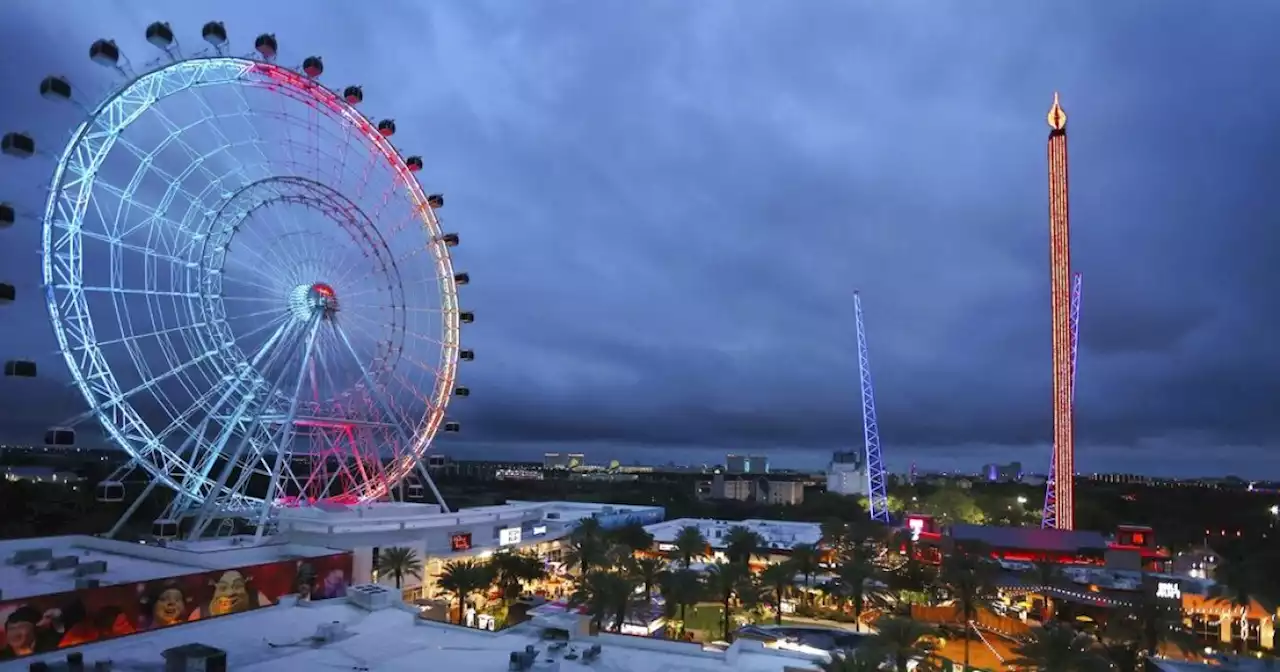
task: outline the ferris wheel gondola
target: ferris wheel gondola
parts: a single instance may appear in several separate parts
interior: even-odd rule
[[[474,360],[473,351],[459,347],[460,327],[475,315],[459,308],[457,288],[471,279],[452,266],[459,235],[442,231],[437,213],[444,196],[424,193],[417,180],[427,166],[422,156],[403,157],[391,141],[399,129],[390,117],[374,122],[354,106],[367,103],[363,87],[347,86],[339,94],[318,82],[326,70],[321,56],[307,55],[295,69],[277,65],[281,44],[272,33],[256,37],[253,57],[230,56],[227,28],[219,22],[205,23],[200,33],[210,50],[185,57],[169,23],[148,25],[143,37],[166,55],[137,75],[120,45],[105,38],[90,45],[89,58],[121,75],[123,81],[89,111],[58,155],[43,213],[43,281],[47,306],[62,356],[94,420],[148,477],[148,488],[168,487],[177,497],[155,526],[157,537],[201,536],[216,519],[248,518],[262,535],[282,508],[320,501],[369,502],[387,498],[396,484],[414,474],[448,508],[421,464],[438,431],[457,432],[461,425],[444,417],[450,399],[470,393],[455,383],[457,362]],[[34,137],[13,131],[0,138],[2,153],[24,159],[38,154]],[[39,85],[44,98],[71,101],[76,90],[68,79],[51,75]],[[123,500],[123,481],[110,479],[98,485],[102,502]],[[35,362],[10,360],[5,375],[35,375]],[[12,285],[0,285],[0,301],[17,296]],[[0,228],[11,222],[13,209],[0,208]]]

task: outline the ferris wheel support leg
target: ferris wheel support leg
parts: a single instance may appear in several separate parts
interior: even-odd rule
[[[252,420],[242,431],[242,436],[235,449],[225,462],[216,483],[202,503],[188,538],[195,541],[206,530],[214,518],[215,508],[219,495],[224,489],[233,469],[238,465],[252,438],[263,425],[259,420]],[[231,428],[237,425],[248,412],[247,404],[257,398],[268,399],[274,396],[283,381],[286,372],[282,371],[272,383],[268,392],[261,397],[252,397],[246,394],[246,404],[237,410],[236,416],[229,420],[225,426],[217,444],[218,453],[225,446],[232,433]],[[269,507],[270,503],[264,500],[264,506]]]
[[[298,409],[300,396],[308,376],[322,319],[318,313],[309,329],[302,361],[290,400],[288,412],[280,429],[281,437],[276,443],[277,447],[275,459],[263,507],[259,513],[255,534],[255,543],[260,542],[264,533],[272,507],[272,502],[275,500],[284,463],[290,458],[292,451],[285,450],[286,445],[291,447],[296,435],[296,427],[294,423]]]
[[[403,445],[407,446],[411,445],[412,437],[407,436],[404,429],[405,424],[398,413],[389,407],[381,396],[375,392],[377,388],[366,370],[361,366],[362,376],[370,395],[396,427],[400,439]],[[441,508],[441,512],[450,512],[449,508],[438,488],[420,460],[416,460],[416,465],[421,476],[432,492]],[[334,329],[344,346],[357,364],[362,363],[361,359],[342,328],[335,321]]]

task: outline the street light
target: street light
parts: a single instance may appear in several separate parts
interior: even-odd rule
[[[1016,500],[1018,504],[1022,505],[1026,504],[1028,500],[1025,496],[1017,496]],[[1273,507],[1274,510],[1276,507]]]
[[[1269,508],[1269,512],[1273,515],[1280,515],[1280,505],[1273,505]]]

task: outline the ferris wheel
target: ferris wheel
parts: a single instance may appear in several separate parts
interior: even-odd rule
[[[358,85],[334,91],[320,82],[325,67],[319,56],[306,57],[297,68],[281,65],[275,35],[257,36],[251,55],[232,55],[224,24],[210,21],[201,30],[207,49],[187,55],[167,23],[152,23],[144,33],[160,58],[136,69],[115,41],[97,40],[89,57],[112,72],[115,82],[101,102],[87,103],[66,77],[48,77],[39,87],[44,97],[80,108],[86,115],[58,154],[42,216],[44,296],[62,357],[89,409],[81,419],[94,419],[156,487],[167,487],[176,497],[156,526],[158,535],[200,537],[213,523],[249,519],[260,536],[282,508],[326,502],[361,503],[388,499],[410,482],[420,493],[427,484],[444,511],[448,508],[421,463],[438,431],[455,432],[461,427],[444,415],[451,398],[470,394],[456,383],[457,364],[475,356],[459,346],[460,325],[475,318],[458,306],[458,288],[470,279],[452,266],[451,251],[460,237],[441,228],[442,195],[424,193],[415,175],[427,165],[421,156],[403,156],[393,144],[396,122],[365,117],[364,92]],[[44,154],[29,134],[4,135],[4,153],[21,158]],[[119,478],[102,483],[107,500],[123,497]]]

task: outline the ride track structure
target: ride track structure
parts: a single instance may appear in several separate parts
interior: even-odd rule
[[[441,194],[425,195],[414,174],[425,166],[421,156],[403,157],[390,142],[397,129],[391,118],[375,122],[356,109],[365,96],[357,85],[336,93],[318,82],[325,66],[315,55],[294,69],[276,64],[278,44],[274,35],[260,35],[250,56],[229,56],[226,29],[212,21],[201,32],[211,48],[186,58],[168,24],[153,23],[145,37],[164,54],[138,74],[115,42],[98,40],[89,55],[123,80],[100,104],[85,105],[64,78],[46,78],[40,92],[89,112],[57,159],[43,216],[43,287],[59,350],[90,410],[70,423],[94,419],[132,460],[99,488],[106,501],[122,500],[124,474],[136,467],[145,471],[150,482],[116,526],[114,535],[155,487],[164,486],[176,495],[154,528],[157,536],[199,538],[217,521],[247,520],[260,540],[281,508],[326,502],[361,503],[390,499],[406,481],[420,494],[425,482],[445,512],[447,505],[421,462],[438,432],[461,429],[444,415],[451,398],[471,393],[456,384],[457,363],[475,356],[460,346],[460,325],[475,318],[459,308],[457,290],[470,276],[454,271],[450,250],[460,239],[440,227]]]
[[[868,511],[871,519],[886,524],[891,523],[887,497],[887,482],[880,441],[869,362],[868,350],[861,301],[859,292],[854,291],[854,303],[862,408],[865,453],[868,484]]]
[[[1053,483],[1054,512],[1052,522],[1053,529],[1074,530],[1074,465],[1073,338],[1071,334],[1071,296],[1072,270],[1070,250],[1068,155],[1067,138],[1067,116],[1056,93],[1047,117],[1050,128],[1047,145],[1049,188],[1050,251],[1053,365],[1053,472],[1050,476]]]
[[[1079,336],[1080,305],[1082,284],[1082,275],[1079,271],[1073,274],[1071,303],[1071,398],[1074,405],[1074,393],[1077,382],[1077,371]],[[1044,507],[1042,513],[1042,528],[1049,529],[1056,529],[1056,497],[1055,476],[1057,450],[1051,452],[1051,463],[1049,473],[1049,477],[1046,481],[1046,493]]]

